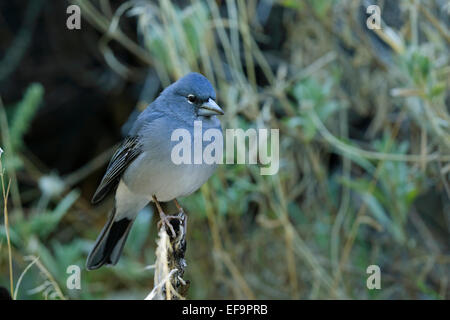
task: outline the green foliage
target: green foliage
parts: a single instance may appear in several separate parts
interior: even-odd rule
[[[316,14],[321,18],[326,18],[329,13],[329,11],[334,3],[337,1],[333,0],[309,0],[309,2]]]
[[[54,209],[47,212],[37,213],[28,218],[19,217],[14,220],[14,225],[10,228],[11,241],[16,247],[25,246],[31,237],[36,237],[44,241],[50,233],[56,230],[59,223],[79,196],[79,192],[77,190],[73,190],[64,197],[57,205]],[[6,235],[3,228],[0,234],[0,241],[6,242]]]
[[[367,205],[377,222],[385,228],[393,237],[395,241],[402,243],[406,240],[404,231],[404,227],[410,207],[418,194],[420,190],[420,174],[414,169],[410,167],[404,162],[397,162],[387,161],[382,163],[378,172],[378,184],[373,184],[370,176],[351,180],[343,178],[341,181],[344,185],[355,191]],[[380,151],[386,150],[386,145],[391,146],[390,150],[396,153],[405,154],[408,148],[406,144],[397,145],[391,140],[386,137],[383,141],[374,141],[374,147]]]
[[[31,234],[33,234],[43,239],[47,236],[53,231],[54,231],[61,220],[73,204],[79,197],[79,193],[77,190],[73,190],[65,196],[51,212],[46,212],[38,214],[32,219],[26,221],[26,226],[23,227]]]
[[[429,77],[432,67],[432,63],[428,57],[424,55],[417,51],[413,51],[408,54],[406,62],[408,73],[413,80],[416,85],[422,85],[426,82]]]
[[[23,146],[23,138],[26,133],[35,114],[43,98],[44,90],[41,84],[37,83],[32,83],[27,89],[22,100],[14,106],[12,115],[7,120],[3,113],[0,116],[3,117],[2,121],[4,125],[0,129],[3,144],[5,149],[4,162],[4,167],[8,169],[7,173],[13,170],[20,168],[23,164],[21,159],[16,154]]]
[[[14,109],[15,111],[10,124],[10,142],[13,149],[17,150],[21,148],[23,144],[23,136],[27,131],[34,116],[42,100],[44,93],[44,89],[42,85],[38,83],[34,83],[29,86],[26,91],[23,98],[17,105]]]
[[[314,79],[309,78],[296,84],[293,89],[293,93],[301,107],[298,116],[292,117],[287,120],[287,125],[292,127],[300,126],[307,142],[311,140],[317,135],[317,127],[311,115],[311,109],[313,108],[321,120],[325,121],[339,109],[339,105],[334,100],[329,97],[334,82],[332,78],[328,79],[324,84],[320,84]]]
[[[144,22],[140,25],[144,38],[146,48],[154,55],[156,61],[162,64],[164,69],[176,74],[174,69],[178,66],[172,63],[174,55],[178,55],[186,58],[186,63],[191,64],[195,62],[199,57],[200,53],[200,48],[207,39],[206,35],[207,29],[208,13],[205,5],[201,2],[197,2],[183,11],[173,6],[169,2],[166,7],[167,13],[176,22],[167,26],[159,23],[161,17],[156,16],[151,16],[143,20]]]

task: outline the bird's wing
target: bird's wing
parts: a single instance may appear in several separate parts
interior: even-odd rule
[[[124,171],[128,166],[138,155],[142,153],[142,147],[138,136],[130,136],[132,137],[127,137],[113,156],[109,164],[105,174],[92,199],[91,202],[95,204],[101,201],[108,193],[112,189],[116,187],[119,181],[121,176]]]

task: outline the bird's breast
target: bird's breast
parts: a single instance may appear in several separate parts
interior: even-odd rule
[[[146,196],[150,199],[154,194],[159,201],[169,201],[175,198],[186,196],[194,192],[204,184],[214,172],[217,167],[216,163],[210,164],[206,163],[203,154],[206,148],[211,142],[203,141],[203,136],[206,131],[212,127],[208,126],[204,127],[200,131],[188,126],[178,128],[167,125],[167,123],[158,123],[153,125],[151,135],[146,134],[143,153],[136,158],[125,171],[123,176],[123,180],[129,189],[133,192]],[[180,131],[187,135],[174,139],[173,132],[177,129],[184,129]],[[190,159],[186,158],[180,163],[180,155],[185,156],[190,153]],[[215,128],[221,131],[220,124]],[[195,159],[196,153],[202,153]]]

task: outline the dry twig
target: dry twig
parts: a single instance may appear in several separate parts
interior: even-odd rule
[[[184,272],[187,265],[185,260],[186,242],[186,229],[187,217],[184,212],[180,212],[181,220],[176,219],[170,220],[177,237],[170,237],[163,223],[159,230],[157,243],[154,282],[154,288],[145,299],[148,300],[171,300],[184,299],[189,287],[189,282],[183,279]]]

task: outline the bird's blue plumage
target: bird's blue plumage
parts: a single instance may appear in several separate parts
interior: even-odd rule
[[[118,260],[128,233],[137,214],[155,196],[160,201],[170,201],[178,197],[186,196],[194,192],[207,181],[216,168],[217,164],[175,164],[172,160],[171,155],[172,149],[177,142],[170,139],[175,129],[182,129],[189,133],[192,147],[195,138],[194,121],[201,121],[202,126],[201,141],[205,130],[213,129],[221,130],[220,122],[215,113],[224,114],[215,102],[216,96],[214,89],[208,79],[198,73],[190,73],[165,89],[138,117],[130,131],[128,137],[111,162],[93,200],[99,201],[111,190],[115,189],[115,207],[109,221],[104,228],[88,258],[87,269],[95,269],[104,264],[115,264]]]

